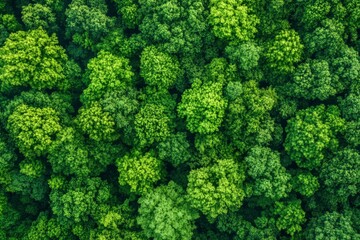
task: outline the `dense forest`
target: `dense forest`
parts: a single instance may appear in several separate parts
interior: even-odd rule
[[[169,240],[230,240],[235,239],[261,240],[290,239],[321,240],[360,240],[360,0],[0,0],[0,239],[19,240],[139,240],[146,239]]]

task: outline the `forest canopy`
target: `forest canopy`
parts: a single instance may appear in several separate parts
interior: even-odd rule
[[[360,0],[311,0],[307,1],[269,0],[0,0],[0,239],[19,240],[146,240],[214,240],[337,239],[359,240],[360,234]]]

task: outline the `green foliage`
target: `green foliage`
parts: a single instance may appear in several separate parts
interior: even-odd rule
[[[256,67],[260,58],[260,47],[255,44],[256,43],[250,42],[243,43],[239,42],[235,41],[236,42],[230,42],[230,43],[225,49],[226,53],[229,57],[229,59],[237,64],[241,70],[245,71],[249,71]]]
[[[318,240],[329,239],[358,239],[360,236],[355,230],[352,225],[351,219],[347,216],[344,215],[337,212],[326,212],[326,213],[318,217],[311,219],[311,220],[306,230],[305,239],[314,239]]]
[[[197,151],[201,154],[202,160],[202,162],[211,161],[215,159],[228,158],[230,158],[236,156],[236,153],[235,153],[232,145],[228,143],[226,137],[222,134],[218,132],[213,132],[215,133],[203,135],[199,134],[195,135],[195,139],[194,144]]]
[[[137,93],[135,89],[129,87],[127,88],[120,88],[122,89],[106,92],[101,101],[100,102],[101,106],[102,106],[104,111],[108,112],[113,118],[115,123],[116,128],[117,128],[121,138],[124,142],[131,146],[134,141],[135,127],[134,128],[135,115],[139,109],[139,103],[137,99]]]
[[[149,104],[145,104],[135,116],[135,121],[134,125],[135,125],[136,136],[138,137],[140,146],[144,146],[153,144],[155,142],[159,142],[167,138],[171,134],[170,123],[171,119],[166,115],[165,111],[165,107],[161,105]]]
[[[269,67],[276,72],[281,74],[285,74],[290,73],[294,71],[294,64],[300,61],[301,59],[304,46],[300,43],[300,38],[297,32],[293,30],[284,30],[280,31],[270,43],[264,54]]]
[[[155,0],[0,0],[0,239],[19,240],[108,240],[181,239],[210,240],[359,239],[360,225],[360,65],[360,0]]]
[[[2,15],[0,18],[0,44],[3,45],[3,44],[8,37],[11,32],[15,32],[19,30],[21,30],[21,26],[18,21],[13,14],[2,14]]]
[[[305,213],[303,209],[301,207],[301,201],[299,200],[292,200],[294,201],[284,202],[276,202],[274,212],[278,217],[276,221],[276,225],[279,230],[285,230],[289,235],[294,236],[295,232],[300,232],[302,229],[301,225],[305,222]]]
[[[344,47],[344,41],[341,36],[343,35],[344,27],[339,22],[329,19],[325,19],[321,27],[316,28],[313,32],[309,32],[304,38],[304,44],[309,55],[326,56],[333,56]]]
[[[206,34],[207,27],[205,22],[206,22],[205,6],[203,1],[199,0],[186,1],[168,0],[155,1],[149,0],[139,0],[140,9],[138,13],[143,15],[143,19],[139,25],[142,34],[147,41],[152,44],[159,44],[167,53],[180,53],[192,56],[196,53],[201,53],[201,48],[203,44],[202,34]]]
[[[52,94],[47,94],[42,92],[36,91],[32,91],[23,92],[19,95],[14,97],[11,101],[6,101],[6,107],[4,107],[4,111],[2,113],[2,117],[5,124],[8,118],[15,110],[18,106],[22,105],[26,105],[31,106],[37,108],[51,108],[57,112],[57,116],[61,119],[62,122],[67,123],[72,120],[70,116],[74,111],[72,104],[72,98],[69,94],[65,94],[57,92],[53,92]]]
[[[217,83],[203,83],[198,79],[193,82],[192,87],[184,92],[182,96],[181,102],[178,106],[178,112],[180,117],[186,118],[186,125],[188,130],[193,133],[198,133],[203,134],[210,133],[214,132],[218,130],[222,122],[225,112],[227,102],[222,96],[222,88],[221,84]]]
[[[113,0],[116,4],[117,8],[117,12],[121,15],[121,20],[124,25],[128,28],[133,29],[138,25],[141,19],[141,15],[139,12],[139,5],[136,3],[139,1],[131,0]]]
[[[81,98],[84,103],[89,103],[93,101],[100,100],[106,92],[115,91],[120,91],[124,89],[127,84],[132,84],[134,75],[127,59],[113,55],[108,52],[100,51],[96,58],[91,59],[88,64],[86,73],[85,82],[87,84],[87,88],[83,92]]]
[[[341,108],[342,116],[347,120],[356,120],[360,118],[360,95],[350,93],[346,98],[341,100],[339,104],[340,110]]]
[[[354,196],[358,194],[360,190],[360,182],[358,177],[357,177],[360,173],[360,153],[356,150],[348,148],[337,152],[335,156],[331,158],[324,162],[321,168],[319,176],[323,183],[325,190],[329,197],[327,202],[334,204],[338,202],[346,202],[350,196]]]
[[[320,185],[317,178],[309,172],[300,172],[291,180],[293,180],[292,184],[293,186],[293,190],[297,192],[298,192],[304,196],[309,197],[311,196],[319,189]]]
[[[139,198],[140,209],[139,207],[139,216],[137,220],[144,230],[145,235],[149,238],[162,239],[191,239],[194,228],[195,230],[194,220],[199,217],[198,213],[193,209],[190,206],[184,195],[184,190],[177,184],[171,181],[168,185],[161,186]]]
[[[64,128],[60,131],[56,140],[54,141],[49,150],[49,155],[48,159],[52,167],[53,173],[59,174],[60,173],[67,175],[74,174],[84,176],[88,176],[91,172],[91,168],[89,160],[89,155],[88,151],[85,146],[83,137],[74,129],[69,127],[70,128]]]
[[[241,4],[242,1],[228,0],[224,1],[216,0],[210,0],[210,9],[209,22],[213,27],[213,32],[216,37],[227,40],[235,40],[246,41],[252,39],[257,31],[256,25],[260,22],[256,15],[252,14],[250,10],[247,6]]]
[[[161,178],[163,174],[163,169],[162,162],[154,156],[153,152],[148,152],[142,155],[139,151],[135,151],[130,155],[126,155],[123,157],[116,160],[116,163],[118,167],[119,177],[119,184],[123,186],[126,185],[130,186],[130,191],[139,194],[144,194],[151,191],[154,186]]]
[[[182,132],[178,132],[180,133],[172,134],[167,138],[163,141],[159,143],[157,147],[158,151],[159,158],[164,161],[170,162],[172,165],[176,167],[181,164],[186,162],[191,158],[190,145],[186,137],[186,133]]]
[[[282,198],[287,197],[287,195],[290,190],[290,186],[289,182],[290,178],[290,174],[286,173],[286,169],[282,166],[281,166],[279,153],[273,152],[269,148],[261,147],[255,147],[250,150],[248,155],[245,159],[246,169],[246,173],[250,176],[251,180],[252,195],[260,198],[260,202],[266,203],[266,199],[269,199],[273,201],[276,201]]]
[[[66,36],[71,39],[74,43],[79,45],[86,49],[90,50],[94,48],[96,43],[98,43],[102,36],[105,36],[110,30],[114,24],[114,20],[105,14],[107,14],[107,7],[105,1],[101,0],[94,1],[80,0],[73,0],[66,10]]]
[[[296,96],[311,100],[317,99],[324,100],[336,94],[336,87],[333,81],[333,77],[330,71],[328,62],[324,60],[314,60],[300,65],[296,70],[293,77],[293,83],[287,87],[293,91],[290,92]]]
[[[52,189],[50,196],[50,203],[52,211],[57,216],[58,220],[64,224],[74,224],[79,223],[82,221],[86,222],[95,217],[96,219],[97,212],[100,205],[107,202],[110,197],[110,192],[109,185],[104,181],[99,178],[75,178],[77,177],[71,179],[68,183],[64,183],[63,189]]]
[[[180,68],[179,62],[176,58],[171,56],[156,49],[156,47],[151,46],[144,49],[141,55],[140,75],[144,78],[145,83],[151,86],[155,86],[161,89],[163,88],[167,89],[171,87],[178,81],[182,78],[183,72]]]
[[[339,142],[336,136],[337,133],[343,130],[345,122],[340,116],[340,110],[335,106],[330,106],[326,108],[323,104],[318,106],[308,108],[298,112],[295,117],[289,120],[286,128],[287,136],[284,144],[287,152],[293,160],[297,163],[299,167],[311,169],[319,167],[325,157],[325,151],[330,150],[336,150]]]
[[[79,110],[79,114],[77,119],[77,123],[83,132],[87,134],[92,139],[96,141],[111,141],[115,140],[119,138],[119,136],[115,128],[115,121],[113,117],[107,112],[103,109],[99,102],[93,102],[87,107],[83,107]]]
[[[68,60],[64,50],[59,44],[55,35],[50,36],[41,28],[36,30],[32,30],[27,32],[19,31],[10,35],[7,39],[4,45],[0,50],[1,71],[0,75],[1,91],[8,91],[14,87],[29,87],[40,90],[43,89],[66,89],[70,86],[65,75],[65,65]]]
[[[227,110],[227,117],[225,127],[229,137],[240,152],[243,153],[252,147],[258,145],[262,146],[268,144],[272,139],[272,134],[274,130],[274,124],[273,120],[270,116],[270,112],[275,104],[277,97],[273,89],[259,89],[257,82],[253,81],[248,81],[243,84],[236,82],[231,82],[227,85],[226,89],[229,100],[229,104]]]
[[[24,7],[23,6],[22,15],[22,20],[27,29],[37,29],[41,27],[42,28],[51,32],[55,32],[53,31],[56,30],[56,18],[50,7],[40,4],[30,4]]]
[[[49,148],[53,141],[54,136],[61,130],[60,119],[57,112],[51,108],[37,108],[22,104],[16,108],[14,112],[10,116],[8,120],[7,127],[20,150],[23,155],[30,158],[42,156],[48,153]]]
[[[11,182],[11,174],[10,172],[14,166],[14,164],[16,161],[17,157],[14,151],[14,146],[8,144],[4,137],[0,137],[0,169],[1,173],[0,178],[0,184],[5,184],[9,183],[10,180]]]
[[[243,165],[242,166],[230,159],[225,159],[223,160],[219,160],[212,166],[196,169],[191,171],[188,176],[188,183],[187,192],[191,206],[201,211],[211,221],[212,221],[221,214],[226,214],[229,212],[237,210],[241,207],[243,199],[245,195],[242,185],[245,178]]]
[[[274,219],[265,217],[266,216],[259,217],[254,220],[254,224],[244,219],[238,212],[233,212],[235,213],[230,213],[226,215],[220,215],[217,223],[217,227],[221,232],[232,233],[236,235],[233,239],[239,240],[242,239],[249,239],[254,240],[263,239],[272,240],[276,240],[279,232],[276,227]]]
[[[53,218],[49,218],[47,213],[43,212],[41,212],[36,220],[32,223],[30,228],[28,232],[26,234],[24,238],[24,240],[49,240],[55,238],[61,240],[70,239],[74,239],[74,237],[71,233],[71,232],[65,230],[64,226],[60,225],[58,221],[57,220]]]

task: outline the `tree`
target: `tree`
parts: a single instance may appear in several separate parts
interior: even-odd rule
[[[116,130],[120,135],[121,140],[128,145],[132,145],[135,141],[134,137],[135,133],[135,127],[134,125],[136,112],[137,114],[139,110],[138,93],[134,88],[130,87],[116,89],[116,90],[106,92],[102,97],[100,104],[105,112],[107,112],[113,117],[115,124]]]
[[[83,92],[81,99],[84,104],[88,104],[94,101],[100,100],[107,92],[116,91],[123,91],[126,86],[133,84],[133,78],[134,74],[129,63],[129,60],[121,57],[118,57],[108,52],[100,51],[97,56],[89,61],[85,75],[85,79],[84,80],[87,87]]]
[[[74,177],[68,182],[63,179],[52,178],[49,184],[51,189],[50,198],[50,203],[52,211],[56,216],[61,224],[71,226],[71,228],[75,228],[77,223],[86,222],[91,224],[91,219],[97,218],[97,214],[100,206],[108,202],[110,198],[110,189],[108,183],[97,177],[83,178]]]
[[[250,150],[248,155],[245,159],[246,168],[246,172],[251,179],[247,178],[251,185],[252,196],[258,197],[259,205],[271,203],[271,201],[276,201],[287,196],[292,186],[289,183],[291,175],[287,173],[285,168],[281,166],[279,153],[275,152],[268,148],[256,146]]]
[[[326,107],[323,105],[317,105],[319,106],[310,107],[299,111],[296,116],[289,120],[285,130],[287,134],[284,145],[286,151],[290,156],[297,163],[299,167],[310,169],[312,169],[320,167],[322,162],[325,157],[325,153],[328,149],[334,151],[337,149],[339,142],[336,136],[337,133],[342,131],[344,126],[344,121],[340,116],[340,112],[337,106],[332,106]]]
[[[229,44],[225,49],[225,51],[231,61],[237,64],[238,68],[246,74],[246,76],[253,72],[253,71],[258,65],[258,64],[260,57],[261,49],[256,43],[252,42],[245,42],[245,43],[238,41],[234,41],[229,43]]]
[[[142,196],[138,201],[140,205],[139,211],[139,215],[137,218],[137,222],[141,225],[144,230],[145,235],[149,238],[162,239],[191,239],[195,227],[194,220],[199,217],[198,213],[190,206],[187,200],[184,196],[185,192],[179,185],[171,181],[166,185],[161,186]]]
[[[360,182],[358,177],[356,177],[360,172],[360,156],[359,152],[354,149],[347,148],[337,152],[335,156],[325,161],[321,167],[319,177],[323,183],[323,187],[325,190],[325,195],[323,192],[322,194],[327,196],[326,198],[328,203],[334,206],[338,203],[346,203],[350,197],[358,194],[360,190]]]
[[[269,44],[264,54],[267,63],[269,68],[278,74],[285,74],[292,73],[295,69],[294,64],[298,63],[301,59],[303,51],[303,46],[300,40],[300,37],[296,31],[291,29],[292,30],[283,30],[278,33],[275,37]]]
[[[260,239],[275,240],[279,235],[279,231],[275,224],[275,219],[265,216],[264,212],[262,212],[261,216],[256,218],[253,222],[254,223],[250,222],[243,217],[241,212],[235,212],[224,215],[220,215],[217,222],[217,228],[223,233],[229,233],[236,236],[232,239],[238,240],[243,239],[257,240]],[[253,212],[257,210],[252,209]]]
[[[161,161],[155,157],[153,152],[148,152],[142,155],[141,152],[135,151],[116,160],[116,163],[118,167],[119,177],[118,181],[121,186],[125,186],[126,185],[130,186],[130,191],[141,195],[151,191],[155,184],[162,178],[163,174],[163,166]]]
[[[37,91],[29,90],[31,91],[23,91],[20,95],[16,96],[12,99],[4,102],[5,104],[4,108],[2,112],[2,121],[5,126],[10,115],[13,114],[17,107],[21,105],[25,105],[37,108],[50,108],[56,111],[58,116],[62,123],[68,124],[72,121],[71,117],[74,112],[74,109],[72,105],[73,100],[71,95],[63,93],[55,92],[49,94]]]
[[[358,233],[353,229],[351,220],[349,217],[337,212],[327,212],[320,216],[312,218],[309,223],[304,235],[306,239],[314,239],[318,240],[327,239],[356,239],[360,237]]]
[[[242,1],[239,2],[232,0],[221,1],[217,0],[210,0],[210,8],[209,23],[213,26],[212,30],[215,36],[222,39],[227,40],[234,40],[247,41],[253,38],[255,33],[257,32],[256,26],[259,22],[259,20],[255,14],[251,14],[251,10],[246,6],[241,4]]]
[[[8,144],[8,142],[5,137],[0,137],[0,169],[2,174],[0,176],[0,184],[9,184],[11,180],[11,170],[14,168],[16,160],[17,160],[17,156],[15,152],[15,146]]]
[[[227,117],[224,126],[226,130],[226,134],[230,138],[234,145],[242,154],[252,147],[258,145],[262,146],[268,144],[272,139],[272,134],[274,131],[274,124],[273,120],[270,116],[270,112],[273,108],[276,102],[277,98],[276,94],[273,89],[259,89],[257,81],[249,81],[242,84],[239,82],[230,82],[226,87],[226,95],[229,100],[227,111],[226,109]]]
[[[309,197],[313,195],[319,189],[320,185],[317,177],[307,171],[300,171],[295,173],[297,174],[292,178],[292,182],[293,190],[297,192],[298,192],[304,196]]]
[[[116,4],[117,8],[117,12],[121,15],[121,21],[124,26],[128,28],[133,29],[137,27],[139,25],[142,15],[139,10],[140,7],[137,0],[125,0],[127,1],[119,0],[113,0]]]
[[[22,104],[16,108],[14,112],[10,116],[7,123],[7,128],[23,155],[30,158],[43,156],[48,153],[49,148],[51,145],[55,136],[62,128],[58,114],[54,109],[48,107],[42,108],[37,108]]]
[[[87,149],[84,143],[84,138],[73,128],[69,127],[67,128],[63,128],[59,133],[57,138],[50,147],[48,159],[52,167],[52,172],[56,174],[60,174],[69,175],[71,174],[83,176],[89,176],[93,170],[91,165],[95,165],[90,161],[90,157]]]
[[[96,141],[113,141],[119,138],[119,135],[116,130],[115,125],[115,121],[113,117],[107,112],[103,109],[99,102],[92,102],[90,106],[80,108],[76,122],[82,131],[87,134],[92,139]]]
[[[171,134],[170,121],[171,120],[165,113],[165,107],[161,105],[149,104],[145,104],[135,116],[135,124],[134,122],[135,127],[136,135],[138,139],[140,146],[147,146],[152,144],[155,142],[159,142],[167,138]]]
[[[9,91],[15,87],[30,87],[38,90],[47,89],[58,89],[62,90],[71,87],[65,73],[65,67],[68,60],[64,50],[59,44],[55,35],[49,36],[41,27],[40,29],[28,31],[27,32],[21,31],[11,34],[0,51],[1,72],[0,75],[1,91]]]
[[[3,44],[8,37],[9,37],[10,33],[15,32],[19,30],[21,30],[21,26],[16,18],[13,14],[3,14],[0,19],[0,42],[2,46]]]
[[[39,239],[49,240],[55,238],[61,240],[71,239],[71,240],[75,239],[75,236],[71,233],[70,229],[68,229],[64,226],[59,223],[56,218],[49,218],[49,213],[47,212],[41,212],[38,216],[36,220],[31,224],[28,231],[25,235],[23,239],[26,240],[41,240]]]
[[[306,55],[312,56],[328,58],[335,55],[339,51],[343,48],[345,44],[342,36],[344,32],[344,28],[342,24],[334,20],[330,19],[323,20],[322,26],[317,27],[314,31],[307,33],[304,38],[304,44],[306,51]]]
[[[107,6],[104,0],[96,0],[92,1],[82,0],[73,0],[68,6],[65,13],[66,17],[66,36],[72,40],[72,42],[86,49],[91,50],[95,47],[95,44],[99,42],[101,38],[107,34],[114,25],[114,19],[110,18],[107,14]]]
[[[158,144],[157,146],[159,158],[164,161],[170,162],[173,166],[177,167],[179,165],[183,163],[185,163],[191,158],[190,145],[185,132],[179,132],[175,134],[172,134],[163,141]]]
[[[293,82],[286,88],[291,89],[290,94],[292,93],[296,96],[311,100],[317,99],[324,100],[336,94],[337,93],[337,89],[334,82],[334,78],[330,71],[328,62],[324,60],[313,60],[306,63],[299,65],[295,72],[293,76]]]
[[[302,229],[301,225],[306,221],[305,217],[305,213],[303,209],[301,207],[301,201],[299,200],[291,200],[293,201],[283,202],[276,202],[275,205],[274,212],[278,217],[276,220],[276,225],[279,230],[285,230],[289,235],[294,236],[295,232],[300,232]]]
[[[241,207],[243,198],[245,197],[245,193],[242,187],[242,184],[245,178],[243,165],[242,166],[230,159],[225,159],[223,160],[218,160],[214,165],[197,169],[191,170],[188,176],[188,183],[187,192],[191,206],[201,211],[210,221],[214,221],[215,218],[222,214],[226,214],[229,212],[237,210]]]
[[[161,89],[167,89],[173,86],[176,82],[180,81],[183,76],[183,72],[180,66],[178,61],[175,57],[168,54],[160,51],[154,46],[150,46],[145,48],[141,54],[140,65],[140,74],[144,79],[146,84],[151,86],[155,86]]]
[[[186,119],[186,125],[188,130],[193,133],[198,133],[203,134],[210,133],[214,132],[218,130],[222,122],[223,118],[225,114],[225,110],[227,102],[222,96],[222,85],[219,83],[203,83],[198,79],[193,82],[192,87],[184,92],[180,103],[178,106],[178,110],[179,116]]]
[[[25,25],[27,29],[37,29],[41,27],[42,28],[52,33],[53,33],[57,30],[56,19],[55,14],[53,13],[51,8],[45,5],[40,4],[36,3],[37,4],[30,4],[26,6],[23,7],[22,12],[22,20]]]
[[[220,132],[216,132],[209,134],[196,134],[195,137],[194,143],[196,150],[200,153],[201,163],[210,163],[214,161],[212,160],[219,159],[224,159],[233,157],[237,156],[236,152],[233,145],[231,143],[225,136],[225,135]],[[209,164],[204,164],[207,165]]]
[[[140,31],[149,44],[159,45],[160,49],[168,53],[178,53],[192,58],[195,55],[200,53],[203,45],[203,35],[205,35],[207,30],[205,4],[199,0],[192,1],[162,0],[157,2],[149,0],[139,0],[140,9],[138,13],[144,16],[139,26]]]

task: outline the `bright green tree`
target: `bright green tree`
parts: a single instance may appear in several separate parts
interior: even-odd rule
[[[90,106],[80,108],[76,122],[83,132],[87,134],[92,139],[96,141],[112,141],[118,139],[119,135],[115,127],[115,121],[111,114],[105,111],[99,102],[92,102]]]
[[[100,51],[97,56],[89,61],[85,75],[85,79],[84,80],[87,87],[83,92],[81,99],[83,103],[87,104],[93,101],[99,100],[103,97],[106,92],[115,91],[122,91],[129,84],[131,85],[133,82],[133,78],[134,74],[132,70],[128,60],[124,58],[116,56],[108,52]]]
[[[259,22],[259,20],[256,15],[251,13],[251,10],[247,6],[242,4],[242,1],[228,0],[224,1],[216,0],[210,0],[210,8],[209,23],[213,26],[212,30],[215,36],[222,39],[229,40],[235,40],[246,41],[252,39],[257,31],[256,26]]]
[[[285,230],[289,235],[294,236],[294,234],[301,231],[302,230],[302,226],[301,225],[306,221],[305,216],[305,211],[302,209],[300,200],[291,200],[293,201],[281,202],[277,202],[275,203],[274,214],[278,216],[276,220],[276,225],[279,230]]]
[[[178,112],[180,116],[186,119],[186,125],[188,130],[193,133],[198,133],[203,134],[210,133],[214,132],[218,130],[221,124],[225,114],[225,110],[227,102],[222,95],[222,85],[219,83],[203,83],[198,79],[193,82],[192,87],[184,92],[180,103],[178,106]]]
[[[214,165],[197,169],[191,170],[188,176],[188,183],[187,192],[191,206],[201,211],[211,222],[220,215],[223,214],[240,209],[245,193],[242,187],[242,184],[245,178],[243,165],[242,166],[230,159],[225,159],[223,160],[218,160]]]
[[[1,49],[0,47],[0,58],[1,66],[0,81],[2,91],[8,91],[15,87],[29,87],[40,90],[45,89],[66,89],[70,87],[68,80],[66,77],[65,67],[68,60],[64,49],[59,44],[55,35],[49,36],[42,28],[25,32],[23,31],[19,31],[10,35]]]
[[[185,197],[185,191],[177,184],[171,181],[166,185],[155,188],[154,190],[142,196],[138,201],[140,205],[139,211],[139,215],[137,218],[137,222],[141,225],[144,230],[145,235],[149,238],[162,239],[167,240],[174,239],[191,239],[194,229],[195,229],[194,220],[199,217],[197,211],[192,208]]]
[[[175,57],[168,54],[160,51],[154,46],[150,46],[145,48],[142,52],[140,62],[140,74],[144,79],[146,84],[160,88],[164,88],[167,89],[171,87],[178,81],[183,77],[183,72],[178,61]]]
[[[298,63],[301,59],[304,47],[301,43],[299,34],[294,30],[281,30],[269,44],[264,53],[268,67],[274,71],[279,74],[285,74],[293,72],[295,69],[294,64]]]
[[[35,157],[43,156],[48,153],[49,148],[51,145],[55,136],[62,128],[58,113],[53,109],[48,107],[42,108],[37,108],[22,104],[16,108],[14,112],[10,116],[7,123],[7,127],[11,135],[15,141],[21,152],[25,156],[30,158]]]
[[[153,144],[154,142],[158,142],[163,140],[170,136],[171,131],[170,124],[171,119],[165,114],[165,107],[161,105],[150,104],[146,104],[146,105],[142,107],[135,117],[135,124],[134,122],[135,127],[136,135],[139,141],[140,146],[144,146]]]
[[[118,167],[119,177],[118,181],[121,186],[130,186],[130,191],[141,195],[150,192],[156,183],[162,178],[163,174],[163,164],[159,159],[155,157],[153,152],[148,152],[142,155],[139,151],[134,151],[134,152],[116,160],[116,163]]]

